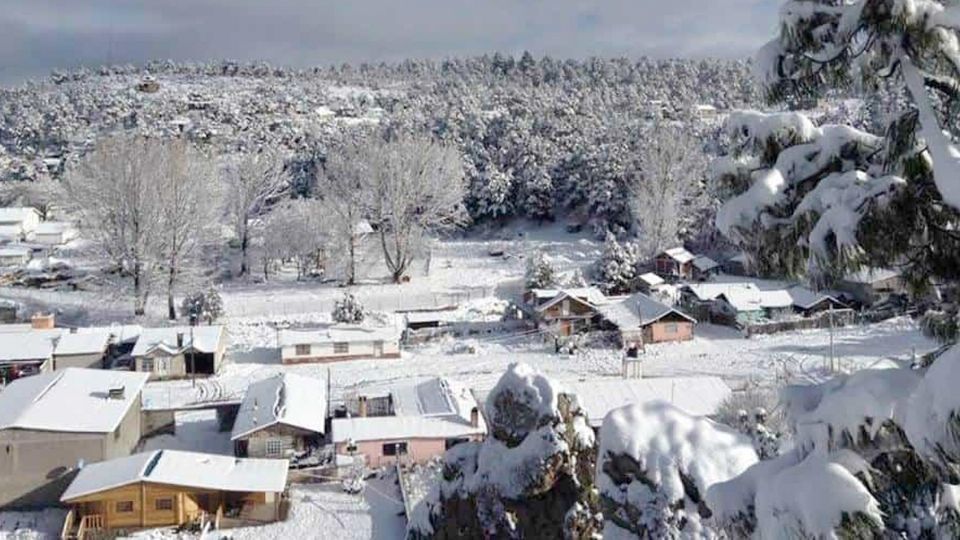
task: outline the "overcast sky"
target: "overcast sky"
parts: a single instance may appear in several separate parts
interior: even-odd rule
[[[524,50],[559,57],[613,56],[698,57],[747,57],[774,32],[779,0],[226,0],[3,0],[0,9],[0,83],[10,84],[49,73],[51,69],[124,62],[139,63],[153,59],[196,60],[261,60],[294,66],[327,65],[332,63],[465,56],[497,51],[518,54]]]

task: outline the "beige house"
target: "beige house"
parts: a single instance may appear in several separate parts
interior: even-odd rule
[[[231,435],[235,453],[239,457],[291,458],[308,453],[311,449],[319,448],[324,434],[327,411],[326,380],[289,373],[284,373],[253,383],[248,387],[237,415]]]
[[[141,439],[141,392],[147,380],[147,374],[71,368],[57,372],[51,372],[16,380],[0,392],[0,454],[0,509],[55,505],[79,466],[129,455]]]
[[[625,346],[641,347],[645,344],[676,341],[684,341],[692,339],[696,320],[682,312],[658,301],[642,293],[637,293],[599,308],[604,321],[618,332],[621,342]]]
[[[357,359],[376,358],[400,358],[400,331],[392,327],[367,327],[356,325],[334,325],[325,328],[312,330],[282,330],[278,337],[282,363],[286,364],[307,363],[323,363]]]
[[[7,267],[21,266],[26,264],[32,259],[32,250],[27,247],[19,245],[8,245],[0,248],[0,266]]]
[[[357,398],[350,417],[333,419],[331,426],[332,439],[338,455],[362,455],[369,466],[380,467],[401,461],[405,463],[424,463],[442,454],[451,447],[461,442],[482,439],[488,430],[474,395],[465,386],[445,378],[435,378],[422,381],[397,385],[386,395],[362,395]]]
[[[193,524],[198,525],[204,519],[218,529],[261,524],[277,521],[281,516],[281,504],[289,470],[284,460],[240,459],[229,456],[170,450],[156,450],[84,466],[60,498],[70,509],[63,528],[65,534],[78,539],[90,534],[97,538],[113,537],[110,532]]]
[[[61,329],[33,329],[28,324],[25,329],[18,325],[4,325],[12,327],[7,331],[0,331],[0,380],[8,382],[21,377],[53,370],[53,354],[57,340],[61,334]]]
[[[73,224],[65,222],[56,222],[48,221],[38,224],[30,237],[31,241],[35,243],[50,246],[57,246],[65,244],[79,236],[76,228]]]
[[[40,223],[40,214],[35,208],[29,207],[5,207],[0,209],[0,238],[12,241],[21,241],[26,239],[26,235],[33,232]]]
[[[607,299],[599,289],[592,287],[582,288],[552,289],[532,289],[526,293],[525,300],[532,308],[539,325],[548,327],[558,334],[564,336],[569,336],[587,330],[592,327],[592,322],[597,313],[598,306],[606,303]]]
[[[71,367],[98,369],[103,368],[103,361],[110,343],[111,335],[108,329],[90,329],[81,333],[75,329],[70,331],[64,331],[57,342],[53,352],[53,370],[61,370]]]
[[[211,375],[218,372],[222,363],[227,344],[225,328],[219,325],[210,326],[184,326],[161,328],[143,328],[131,353],[134,358],[136,371],[149,373],[151,380],[157,380],[183,378],[193,375]]]

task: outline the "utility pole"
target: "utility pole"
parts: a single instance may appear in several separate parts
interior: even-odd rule
[[[829,336],[830,358],[830,372],[832,373],[836,371],[835,360],[834,335],[834,329],[833,306],[831,301],[828,308],[829,318]]]
[[[196,309],[192,309],[189,316],[190,328],[190,356],[191,374],[192,386],[196,388],[196,377],[195,354],[194,329],[197,319]]]

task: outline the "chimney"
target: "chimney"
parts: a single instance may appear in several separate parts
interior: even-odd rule
[[[184,335],[181,331],[176,334],[176,344],[177,348],[181,348],[183,347]]]
[[[473,407],[470,412],[470,423],[472,427],[477,428],[479,427],[479,412],[477,407]]]
[[[35,313],[31,319],[31,327],[34,329],[54,329],[55,318],[54,314],[50,313],[51,314]]]
[[[111,399],[120,400],[124,399],[125,395],[125,387],[121,384],[115,384],[108,389],[108,398]]]
[[[367,417],[367,400],[366,396],[358,396],[358,415],[361,417]]]

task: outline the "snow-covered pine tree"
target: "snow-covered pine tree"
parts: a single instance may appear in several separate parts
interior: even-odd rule
[[[630,292],[636,273],[637,262],[636,251],[632,244],[621,244],[613,233],[608,231],[605,240],[602,254],[595,267],[596,281],[604,292],[610,294],[618,294]]]
[[[345,292],[341,298],[335,301],[334,308],[331,315],[333,321],[338,323],[355,324],[363,322],[365,315],[364,307],[353,293]]]
[[[856,81],[868,86],[887,84],[907,97],[911,105],[897,111],[884,133],[874,135],[841,126],[816,126],[801,117],[734,117],[733,129],[743,131],[754,150],[735,167],[726,167],[724,175],[738,168],[735,197],[718,217],[718,225],[760,254],[774,269],[796,270],[807,262],[809,255],[839,269],[877,260],[907,260],[908,280],[919,286],[931,275],[958,279],[960,241],[955,233],[960,205],[960,151],[955,142],[959,134],[960,58],[958,43],[960,5],[939,0],[893,1],[858,0],[839,4],[831,0],[798,0],[784,3],[779,34],[760,51],[756,62],[768,100],[796,101],[837,89],[848,89]],[[759,169],[752,186],[743,185],[747,169]],[[743,234],[758,222],[766,229],[753,235]],[[788,253],[797,242],[806,253]]]
[[[525,275],[526,289],[547,288],[552,287],[557,285],[557,272],[543,251],[537,251],[532,254],[528,260]]]
[[[198,322],[202,321],[209,325],[214,322],[222,316],[224,311],[222,298],[216,288],[211,287],[203,291],[199,291],[186,295],[181,302],[181,312],[183,316]]]

